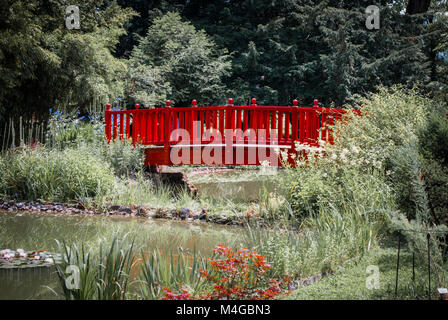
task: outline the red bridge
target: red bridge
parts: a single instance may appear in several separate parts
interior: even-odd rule
[[[172,108],[168,99],[165,108],[141,109],[136,104],[134,110],[112,111],[109,103],[105,112],[105,130],[108,141],[119,139],[130,139],[133,144],[145,148],[146,160],[144,164],[148,166],[181,164],[234,165],[260,165],[264,160],[275,166],[281,165],[278,155],[279,151],[290,155],[296,153],[296,143],[319,147],[320,141],[333,143],[333,126],[347,110],[341,109],[319,107],[316,99],[313,107],[298,106],[298,100],[293,100],[293,106],[257,106],[254,98],[250,106],[233,106],[233,99],[229,99],[227,106],[199,107],[194,99],[191,107]]]

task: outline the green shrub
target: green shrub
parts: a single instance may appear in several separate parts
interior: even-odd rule
[[[10,153],[2,160],[0,193],[11,198],[32,200],[41,199],[52,201],[63,201],[94,196],[105,193],[113,188],[114,182],[113,172],[107,163],[86,147],[67,148],[61,151],[55,150],[49,150],[42,147],[36,148],[23,147],[22,149]]]
[[[448,225],[448,169],[446,166],[442,166],[438,161],[431,159],[424,159],[422,172],[428,199],[428,203],[430,214],[430,221],[438,225],[443,224]]]
[[[104,122],[100,116],[91,116],[79,118],[77,114],[73,113],[63,113],[60,111],[55,111],[50,117],[48,124],[48,129],[46,135],[46,146],[52,148],[63,149],[67,147],[75,147],[82,143],[93,145],[97,145],[103,143],[105,137],[104,132]]]
[[[425,198],[423,185],[418,182],[420,169],[418,151],[418,133],[425,125],[431,101],[414,90],[404,90],[398,86],[391,89],[380,88],[378,93],[370,95],[362,106],[362,118],[352,113],[347,114],[348,121],[336,123],[335,128],[335,145],[325,144],[322,150],[298,145],[297,150],[308,153],[309,161],[297,155],[297,168],[287,168],[287,178],[281,183],[289,188],[291,206],[299,217],[318,212],[319,208],[334,208],[342,212],[354,209],[364,212],[395,212],[398,205],[403,205],[402,209],[408,212],[409,217],[415,217],[415,210],[424,211]]]
[[[419,132],[419,147],[422,158],[421,162],[422,170],[422,176],[427,194],[430,214],[430,221],[436,224],[443,224],[448,225],[448,142],[448,125],[447,108],[434,104],[433,110],[428,117],[427,125]]]
[[[59,250],[62,257],[61,261],[56,265],[58,277],[63,291],[64,297],[68,300],[90,300],[94,299],[103,300],[125,300],[129,292],[130,276],[132,267],[136,259],[134,252],[134,240],[127,244],[126,235],[120,239],[118,232],[108,244],[101,240],[95,251],[91,248],[87,249],[84,244],[79,245],[75,244],[68,245],[63,242],[58,242]],[[74,283],[74,279],[70,279],[74,274],[73,266],[77,267],[79,274],[79,284]],[[74,287],[67,286],[71,281]],[[71,271],[67,268],[71,266]]]
[[[102,147],[102,155],[105,161],[107,161],[114,170],[115,174],[119,176],[128,175],[132,172],[138,172],[142,170],[144,165],[144,156],[143,149],[138,148],[134,148],[131,142],[127,140],[118,140],[107,145],[104,141]]]
[[[419,141],[420,151],[425,158],[432,158],[438,161],[444,166],[448,166],[448,108],[444,106],[435,105],[431,113],[429,114],[426,126],[419,132]]]

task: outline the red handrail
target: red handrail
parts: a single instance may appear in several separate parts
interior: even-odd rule
[[[131,139],[133,144],[152,146],[163,148],[167,158],[171,146],[178,144],[186,144],[191,146],[218,143],[229,146],[238,145],[264,146],[268,145],[289,146],[291,152],[295,151],[295,142],[317,146],[321,140],[333,144],[334,140],[333,126],[348,111],[344,109],[319,107],[316,99],[312,107],[298,106],[298,100],[293,100],[293,106],[258,106],[253,98],[251,106],[233,106],[233,99],[229,99],[228,106],[197,106],[197,101],[193,99],[191,107],[171,108],[171,102],[167,99],[165,108],[143,109],[137,104],[134,110],[112,111],[109,104],[105,113],[105,132],[108,142],[126,138]],[[360,114],[359,110],[354,112]]]
[[[315,143],[319,140],[333,142],[332,127],[348,110],[343,109],[318,107],[316,102],[313,107],[285,106],[258,106],[254,104],[250,106],[235,106],[231,104],[224,106],[197,107],[194,100],[193,107],[171,108],[169,101],[166,108],[148,109],[140,109],[138,104],[134,110],[111,111],[109,104],[105,113],[105,133],[108,141],[126,138],[132,138],[133,143],[145,145],[170,145],[179,143],[181,139],[179,135],[180,130],[185,130],[190,136],[188,143],[211,143],[216,135],[221,135],[224,142],[227,137],[223,136],[226,130],[236,131],[231,140],[242,142],[270,141],[272,137],[280,144],[288,144],[298,141],[302,143]],[[264,135],[258,136],[258,132],[264,129]],[[193,130],[196,125],[197,133]]]

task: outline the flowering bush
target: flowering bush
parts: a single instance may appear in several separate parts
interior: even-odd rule
[[[334,145],[320,141],[320,148],[301,145],[297,145],[296,168],[289,168],[285,179],[279,182],[289,196],[289,200],[294,211],[294,215],[300,218],[316,214],[323,208],[331,207],[344,212],[349,204],[359,208],[363,211],[376,211],[391,212],[396,210],[394,195],[391,190],[398,186],[391,180],[392,176],[395,181],[409,181],[408,177],[403,176],[399,171],[400,166],[394,166],[394,159],[400,150],[408,146],[417,147],[417,133],[425,123],[430,101],[412,90],[405,90],[398,87],[393,89],[380,88],[378,93],[370,95],[367,99],[362,98],[365,102],[361,108],[361,117],[349,112],[344,116],[348,120],[337,122],[333,128],[335,139]]]
[[[218,259],[209,258],[209,264],[212,270],[200,270],[201,276],[210,284],[212,289],[197,297],[198,299],[217,300],[227,299],[236,300],[250,300],[271,299],[278,295],[288,293],[287,288],[289,280],[286,276],[283,280],[275,279],[270,279],[266,277],[266,273],[272,266],[266,260],[264,256],[258,254],[254,251],[246,249],[235,250],[219,245],[213,250]],[[163,299],[170,300],[188,300],[193,298],[185,289],[180,293],[175,293],[165,287]]]

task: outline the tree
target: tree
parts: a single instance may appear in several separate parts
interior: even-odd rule
[[[8,116],[21,115],[27,117],[35,116],[46,118],[50,107],[83,108],[96,102],[105,103],[124,91],[120,75],[124,73],[126,66],[123,62],[113,57],[112,53],[118,41],[119,36],[125,32],[124,24],[133,14],[130,9],[123,9],[117,5],[115,1],[103,0],[77,0],[81,15],[80,30],[66,28],[64,19],[66,8],[73,2],[64,0],[33,0],[29,1],[19,0],[1,0],[0,21],[0,72],[4,75],[0,79],[0,115],[5,118],[5,112]]]
[[[155,19],[149,28],[146,37],[142,38],[133,51],[129,63],[129,71],[133,80],[129,84],[129,99],[150,106],[162,104],[166,96],[173,100],[175,105],[186,106],[190,105],[193,98],[198,99],[203,104],[222,103],[227,95],[222,81],[228,75],[230,67],[229,57],[224,50],[218,49],[213,40],[202,30],[197,31],[191,23],[182,21],[181,17],[178,13],[170,12],[165,15]]]
[[[218,1],[190,0],[183,10],[183,14],[199,28],[204,28],[208,34],[212,35],[218,45],[232,52],[232,75],[227,83],[229,88],[233,89],[235,96],[245,98],[255,95],[262,104],[290,104],[292,99],[297,97],[305,104],[310,104],[314,98],[318,98],[326,104],[333,102],[339,105],[345,103],[356,93],[362,93],[375,90],[376,85],[391,85],[397,83],[406,83],[410,86],[417,84],[426,84],[429,80],[427,59],[422,48],[422,42],[410,39],[421,34],[424,27],[422,18],[402,14],[406,3],[386,1],[348,1],[323,0],[319,1],[291,0],[268,0]],[[366,17],[365,8],[373,3],[381,8],[381,28],[377,30],[368,30],[365,25]]]

